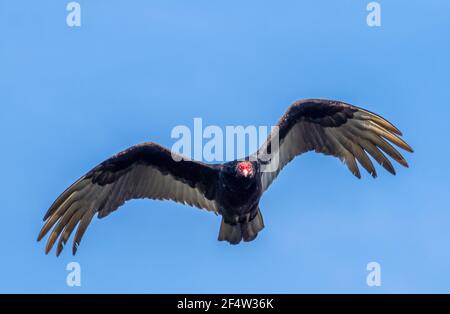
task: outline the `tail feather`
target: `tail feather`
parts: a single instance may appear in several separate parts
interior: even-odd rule
[[[264,227],[263,219],[259,209],[253,219],[247,222],[239,222],[235,224],[230,224],[225,222],[223,218],[222,219],[218,240],[221,241],[227,241],[231,244],[238,244],[242,240],[246,242],[254,240],[257,236],[258,232],[262,230]]]

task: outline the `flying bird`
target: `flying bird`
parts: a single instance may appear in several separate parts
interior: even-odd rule
[[[145,198],[163,200],[170,200],[213,212],[222,216],[218,239],[235,245],[243,241],[252,241],[265,226],[259,205],[261,197],[284,167],[295,157],[310,151],[335,156],[345,163],[350,171],[357,177],[361,177],[357,162],[373,176],[378,176],[369,155],[389,172],[395,175],[395,170],[387,155],[403,166],[408,167],[407,162],[392,144],[412,153],[412,148],[400,137],[402,133],[392,124],[382,117],[369,111],[340,101],[317,99],[306,99],[294,102],[280,120],[265,142],[256,153],[243,159],[219,164],[208,164],[184,158],[156,143],[148,142],[134,146],[121,152],[101,163],[79,179],[63,192],[50,207],[44,217],[45,222],[38,236],[38,242],[51,230],[45,249],[46,255],[58,240],[56,252],[58,256],[76,227],[72,250],[74,255],[88,226],[95,215],[102,219],[124,204],[127,200]],[[276,161],[276,167],[270,171],[262,171],[263,167]]]

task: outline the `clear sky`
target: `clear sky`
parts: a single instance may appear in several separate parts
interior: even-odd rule
[[[66,26],[66,1],[0,1],[0,135],[1,141],[0,178],[0,292],[123,293],[304,292],[450,292],[450,259],[449,144],[450,2],[445,0],[381,0],[381,27],[367,27],[367,1],[357,0],[330,1],[236,1],[183,0],[173,1],[81,1],[81,28]],[[378,167],[379,177],[374,180],[366,172],[359,181],[336,159],[311,153],[296,159],[281,174],[260,202],[266,226],[255,241],[235,246],[216,241],[221,218],[210,213],[174,203],[145,200],[131,201],[105,219],[93,219],[75,258],[67,247],[59,258],[44,254],[44,243],[35,242],[46,209],[66,187],[92,167],[122,149],[144,141],[154,141],[170,147],[175,142],[169,135],[174,125],[193,125],[193,118],[201,117],[205,125],[273,125],[293,100],[314,97],[338,99],[375,111],[395,123],[415,150],[414,154],[405,153],[411,168],[399,168],[395,177]],[[81,264],[81,287],[66,286],[66,264],[73,261]],[[381,287],[366,286],[366,264],[375,261],[381,265]]]

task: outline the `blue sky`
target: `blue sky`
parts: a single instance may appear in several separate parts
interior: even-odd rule
[[[450,58],[450,2],[445,0],[417,1],[411,0],[381,1],[382,27],[371,28],[366,25],[366,1],[234,1],[81,1],[81,28],[67,27],[65,1],[0,1],[0,135],[2,146],[0,161],[2,207],[0,211],[0,292],[122,293],[307,292],[379,292],[450,292],[450,231],[448,113]],[[255,241],[234,247],[216,240],[221,219],[213,214],[170,202],[132,201],[105,219],[94,219],[75,258],[66,249],[59,258],[44,254],[44,243],[35,242],[45,211],[62,190],[89,169],[120,150],[143,141],[154,141],[171,147],[170,132],[175,125],[193,125],[193,117],[202,117],[205,125],[273,125],[293,100],[314,97],[338,99],[375,111],[398,125],[416,153],[406,155],[411,168],[399,168],[395,177],[378,167],[379,177],[374,181],[367,173],[359,181],[336,159],[311,153],[296,159],[284,170],[260,202],[266,226]],[[66,264],[73,261],[81,263],[82,287],[66,286]],[[373,261],[381,264],[382,287],[366,286],[366,264]]]

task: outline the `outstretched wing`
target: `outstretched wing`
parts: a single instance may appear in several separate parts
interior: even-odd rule
[[[73,184],[57,198],[44,217],[45,223],[38,236],[38,240],[42,239],[49,231],[53,227],[46,246],[46,254],[50,251],[58,237],[57,255],[59,255],[75,227],[78,225],[73,244],[73,254],[75,254],[82,237],[93,216],[97,213],[99,218],[105,217],[122,205],[126,200],[141,198],[171,200],[211,211],[217,212],[217,207],[214,200],[216,181],[218,177],[218,167],[191,160],[181,160],[180,156],[155,143],[144,143],[130,148],[105,161],[87,173]]]
[[[360,172],[357,165],[356,160],[374,177],[376,177],[376,171],[368,155],[372,156],[378,163],[391,173],[395,174],[394,168],[383,152],[402,165],[408,167],[406,160],[389,142],[409,152],[413,152],[412,148],[401,138],[401,132],[392,124],[378,115],[361,108],[337,101],[317,99],[306,99],[293,103],[278,123],[277,127],[269,136],[257,153],[260,160],[271,171],[263,172],[261,177],[263,190],[267,189],[285,165],[296,156],[309,151],[332,155],[343,161],[354,175],[360,178]],[[278,138],[278,145],[274,144]]]

